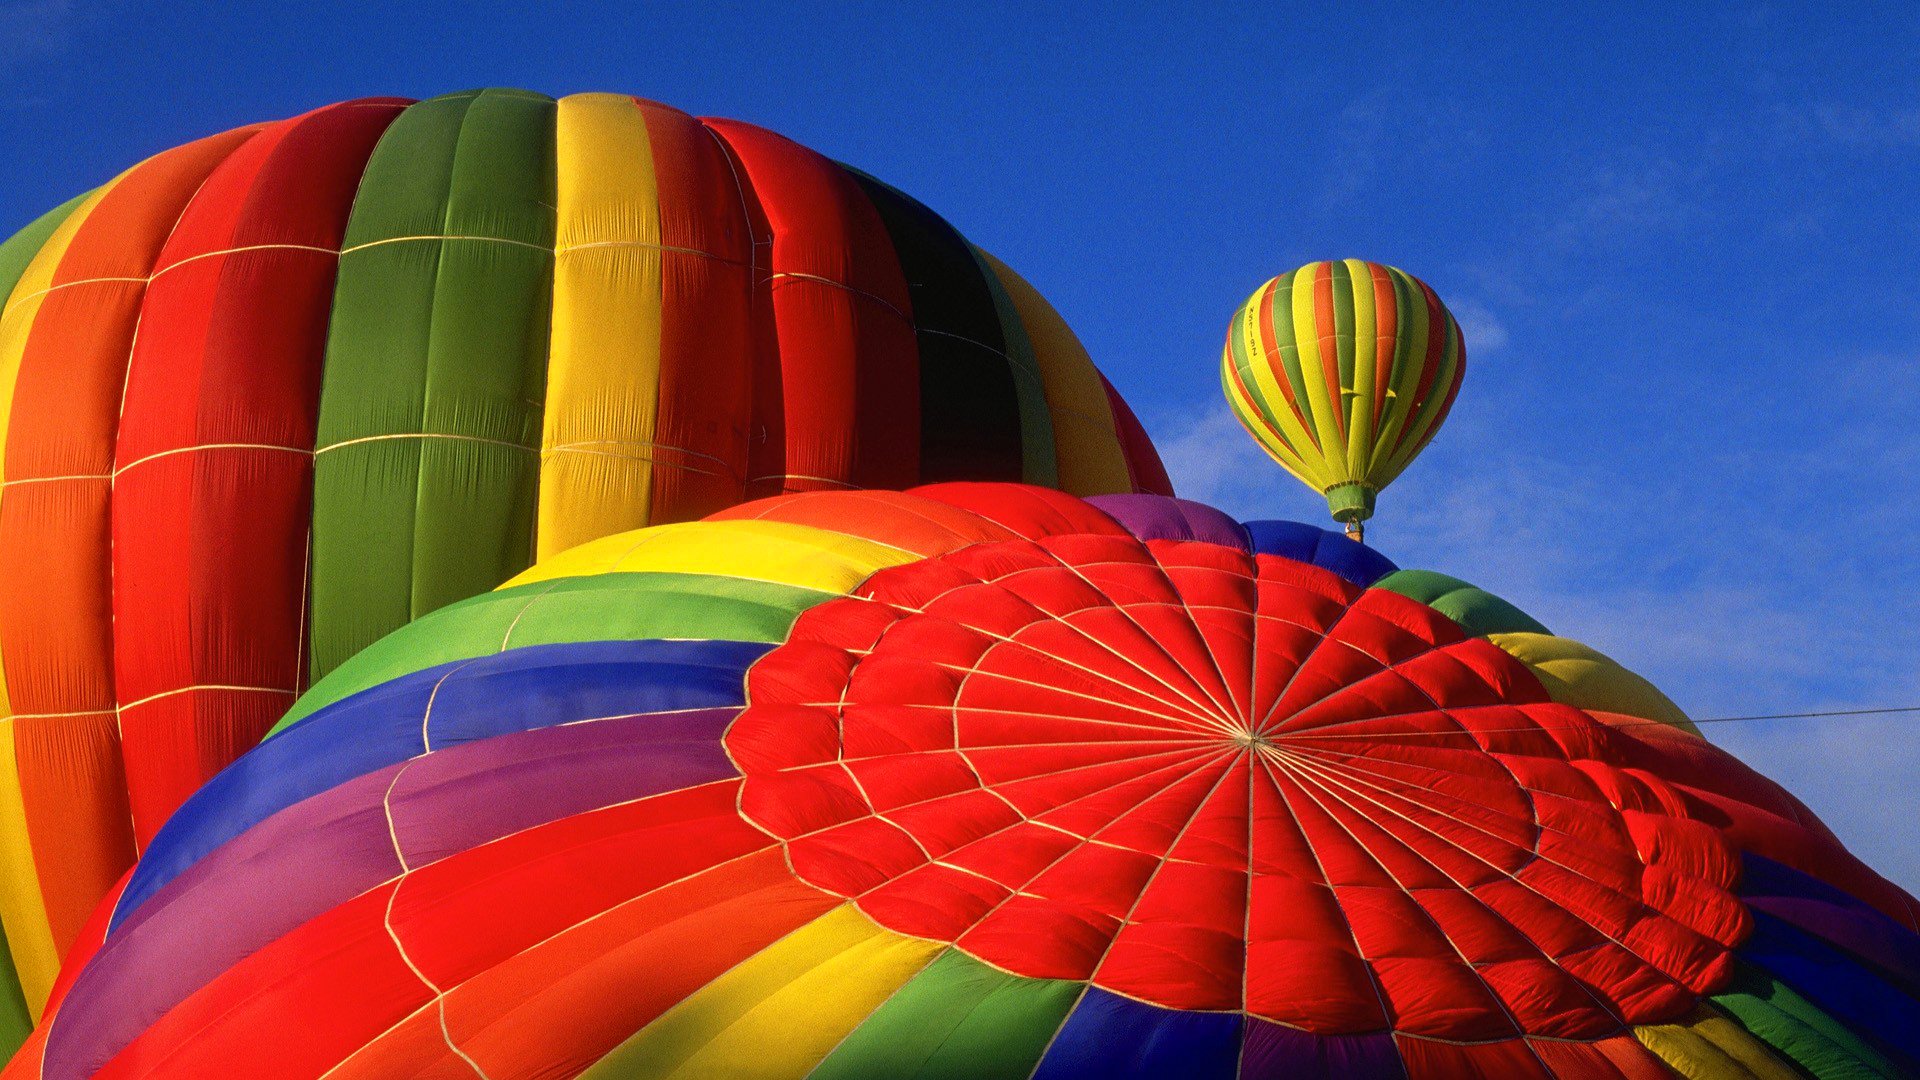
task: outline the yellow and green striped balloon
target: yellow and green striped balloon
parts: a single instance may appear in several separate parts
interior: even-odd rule
[[[1354,531],[1373,513],[1376,493],[1399,475],[1438,431],[1458,391],[1465,368],[1464,342],[1458,324],[1429,285],[1394,267],[1351,259],[1312,263],[1266,282],[1233,315],[1222,360],[1222,381],[1228,401],[1239,421],[1276,461],[1327,498],[1332,515]]]

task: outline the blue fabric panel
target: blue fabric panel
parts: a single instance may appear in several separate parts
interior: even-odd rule
[[[771,647],[761,642],[640,640],[572,643],[525,647],[411,673],[333,703],[242,756],[189,799],[161,829],[135,869],[109,927],[115,927],[154,892],[207,853],[276,812],[354,778],[438,747],[589,719],[665,711],[738,706],[744,703],[744,671]]]
[[[1337,533],[1306,524],[1288,521],[1264,520],[1244,523],[1255,552],[1283,557],[1324,568],[1360,586],[1367,586],[1398,568],[1390,559],[1373,549]]]
[[[1905,994],[1846,953],[1778,919],[1755,911],[1753,935],[1736,953],[1745,961],[1768,972],[1881,1050],[1915,1075],[1920,1076],[1920,1001]]]
[[[1205,1080],[1235,1077],[1243,1017],[1236,1013],[1194,1012],[1159,1008],[1090,987],[1065,1023],[1034,1072],[1034,1080],[1104,1080],[1127,1077],[1154,1078],[1177,1077]]]

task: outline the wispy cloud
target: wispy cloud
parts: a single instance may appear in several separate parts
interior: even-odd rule
[[[1516,449],[1508,419],[1480,413],[1444,431],[1429,456],[1387,493],[1370,539],[1403,565],[1435,568],[1468,579],[1518,604],[1562,635],[1586,642],[1647,676],[1696,716],[1745,715],[1920,704],[1920,608],[1911,589],[1920,576],[1920,510],[1900,497],[1901,479],[1920,468],[1920,432],[1906,414],[1920,390],[1920,365],[1879,357],[1829,367],[1840,419],[1768,449],[1761,460],[1732,456],[1693,462],[1697,483],[1665,505],[1619,495],[1658,487],[1655,478],[1622,474],[1619,464],[1598,457],[1571,461]],[[1708,730],[1711,738],[1802,797],[1870,864],[1911,888],[1920,886],[1920,828],[1911,787],[1920,770],[1920,715],[1725,724]],[[1318,499],[1265,458],[1223,407],[1164,417],[1156,434],[1178,490],[1243,517],[1292,517],[1333,527]],[[1777,518],[1811,491],[1850,491],[1866,476],[1893,483],[1870,527],[1833,529]]]
[[[1469,357],[1482,356],[1500,350],[1508,344],[1509,336],[1504,323],[1485,305],[1474,299],[1448,301],[1448,306],[1458,322],[1465,340]]]

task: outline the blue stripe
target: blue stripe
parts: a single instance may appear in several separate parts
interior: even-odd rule
[[[1147,1078],[1183,1077],[1198,1080],[1235,1077],[1243,1019],[1239,1013],[1193,1012],[1156,1007],[1091,986],[1064,1024],[1034,1073],[1034,1080],[1070,1080],[1136,1077]]]
[[[1920,935],[1848,893],[1810,875],[1764,857],[1748,853],[1744,856],[1740,895],[1749,906],[1785,922],[1866,963],[1911,996],[1920,997]]]
[[[744,671],[772,646],[748,642],[643,640],[572,643],[524,647],[470,660],[455,661],[412,673],[335,702],[258,746],[217,775],[184,804],[160,830],[135,869],[110,923],[112,929],[168,882],[209,852],[280,810],[346,782],[434,748],[595,718],[701,708],[737,707],[744,703]]]
[[[1846,953],[1763,912],[1754,911],[1754,933],[1736,953],[1743,960],[1767,972],[1901,1064],[1902,1068],[1920,1076],[1920,1002],[1893,986]]]
[[[1398,568],[1391,560],[1377,551],[1337,533],[1299,522],[1271,520],[1245,522],[1255,553],[1273,555],[1317,566],[1330,571],[1355,584],[1365,587]]]

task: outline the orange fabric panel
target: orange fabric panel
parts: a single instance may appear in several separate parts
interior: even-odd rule
[[[212,169],[253,134],[249,127],[166,151],[132,170],[102,199],[74,237],[29,332],[14,391],[6,455],[7,496],[0,500],[0,608],[8,612],[0,634],[16,731],[16,760],[32,843],[55,943],[63,951],[131,859],[132,845],[119,749],[112,671],[109,511],[113,452],[126,369],[148,276],[182,209]]]

